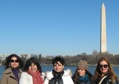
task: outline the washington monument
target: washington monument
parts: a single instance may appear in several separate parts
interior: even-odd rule
[[[101,10],[101,25],[100,38],[100,52],[103,53],[107,52],[107,48],[106,37],[106,10],[103,2]]]

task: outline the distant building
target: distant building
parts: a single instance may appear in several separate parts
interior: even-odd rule
[[[7,54],[0,54],[0,60],[5,60],[5,58],[9,55]]]

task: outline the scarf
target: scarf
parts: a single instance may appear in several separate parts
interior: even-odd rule
[[[86,82],[90,81],[88,74],[85,74],[85,76],[79,76],[78,80],[81,82]]]
[[[19,81],[19,75],[18,77],[19,69],[17,68],[13,69],[12,67],[12,71],[16,79]]]
[[[49,82],[49,84],[63,84],[62,75],[63,77],[64,71],[60,72],[57,72],[53,70],[52,72],[53,76],[53,77]]]
[[[41,76],[39,71],[35,72],[30,71],[26,72],[31,75],[33,79],[33,84],[43,84],[44,82],[42,77]]]

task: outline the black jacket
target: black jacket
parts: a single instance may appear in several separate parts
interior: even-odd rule
[[[115,82],[113,83],[110,78],[110,76],[107,76],[102,82],[101,84],[119,84],[118,82],[119,81],[115,79]],[[95,84],[98,84],[100,81],[102,79],[98,80],[100,79],[97,79]]]

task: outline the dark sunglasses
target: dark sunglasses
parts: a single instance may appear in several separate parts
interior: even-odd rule
[[[109,66],[107,65],[99,65],[100,68],[104,68],[102,67],[106,68]]]
[[[10,62],[20,62],[17,60],[10,60]]]

